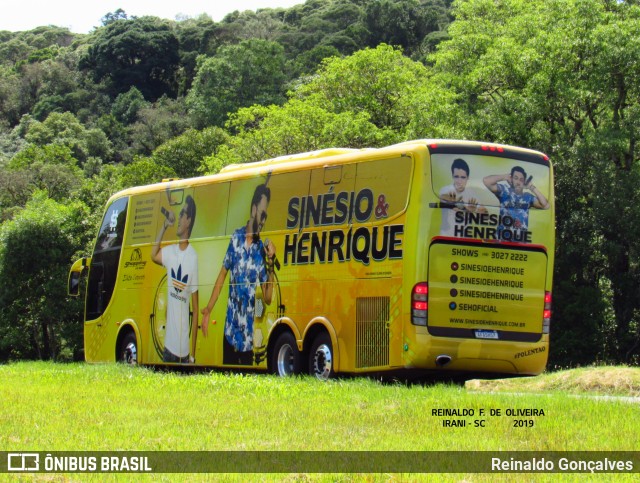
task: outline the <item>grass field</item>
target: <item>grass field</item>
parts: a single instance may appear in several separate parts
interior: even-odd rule
[[[182,374],[111,364],[100,365],[37,363],[0,365],[0,448],[5,451],[149,451],[170,450],[193,451],[272,451],[276,450],[334,451],[640,451],[640,380],[640,369],[620,368],[589,368],[542,375],[535,378],[467,382],[465,386],[439,384],[425,385],[382,384],[368,379],[333,380],[324,383],[308,378],[282,379],[264,375],[213,373]],[[492,480],[494,475],[453,477],[454,481]],[[473,416],[442,416],[453,409],[473,412]],[[448,427],[446,421],[465,421],[465,427]],[[474,426],[475,420],[484,421],[483,426]],[[526,421],[522,427],[516,421]]]

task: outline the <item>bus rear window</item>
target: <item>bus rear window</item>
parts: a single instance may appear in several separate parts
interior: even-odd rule
[[[512,156],[487,154],[477,149],[476,152],[449,152],[432,154],[431,162],[433,189],[442,213],[439,236],[479,239],[490,241],[525,243],[541,243],[535,239],[549,224],[548,215],[541,212],[549,210],[552,189],[549,163],[542,156],[522,155],[516,151]]]

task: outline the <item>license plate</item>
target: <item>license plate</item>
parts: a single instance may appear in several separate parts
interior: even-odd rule
[[[485,339],[492,339],[496,340],[500,338],[497,331],[493,330],[476,330],[475,333],[476,338]]]

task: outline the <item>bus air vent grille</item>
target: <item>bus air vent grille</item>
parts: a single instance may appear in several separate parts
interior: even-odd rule
[[[390,297],[364,297],[356,299],[356,368],[384,367],[389,365],[389,333]]]

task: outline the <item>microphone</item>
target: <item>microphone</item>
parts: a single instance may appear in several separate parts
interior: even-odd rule
[[[429,208],[442,209],[452,209],[456,207],[456,203],[443,202],[441,201],[439,202],[433,202],[429,203]]]
[[[275,267],[278,270],[280,270],[280,264],[275,254],[274,255],[273,259]],[[270,242],[269,238],[265,238],[264,242],[264,246],[268,246],[271,242]],[[263,256],[266,258],[266,250],[265,248]]]
[[[162,214],[164,215],[167,220],[167,221],[171,221],[169,217],[169,212],[165,207],[161,207],[160,209]]]

